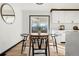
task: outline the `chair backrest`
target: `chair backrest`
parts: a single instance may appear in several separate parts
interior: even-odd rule
[[[32,40],[32,47],[35,48],[34,45],[37,44],[38,48],[41,49],[42,45],[44,45],[46,49],[47,45],[48,35],[30,35],[30,39]]]

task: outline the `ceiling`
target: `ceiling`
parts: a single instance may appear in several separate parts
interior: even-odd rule
[[[15,3],[15,5],[21,9],[26,10],[36,10],[45,11],[49,11],[53,8],[60,9],[79,9],[79,3],[45,3],[42,5],[38,5],[35,3]]]

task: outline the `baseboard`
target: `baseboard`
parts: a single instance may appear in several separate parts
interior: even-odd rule
[[[21,41],[11,47],[5,51],[0,54],[0,56],[5,56],[6,55],[6,51],[7,52],[16,46],[24,40],[21,40]]]

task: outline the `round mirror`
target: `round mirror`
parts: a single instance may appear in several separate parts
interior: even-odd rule
[[[1,9],[1,13],[2,19],[3,19],[5,23],[9,24],[13,24],[14,23],[15,15],[14,11],[11,5],[10,5],[6,3],[4,3],[3,5],[2,3]]]

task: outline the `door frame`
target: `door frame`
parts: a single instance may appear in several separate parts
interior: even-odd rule
[[[34,16],[39,16],[44,17],[48,17],[48,34],[50,31],[50,15],[29,15],[29,33],[31,33],[31,17]]]

